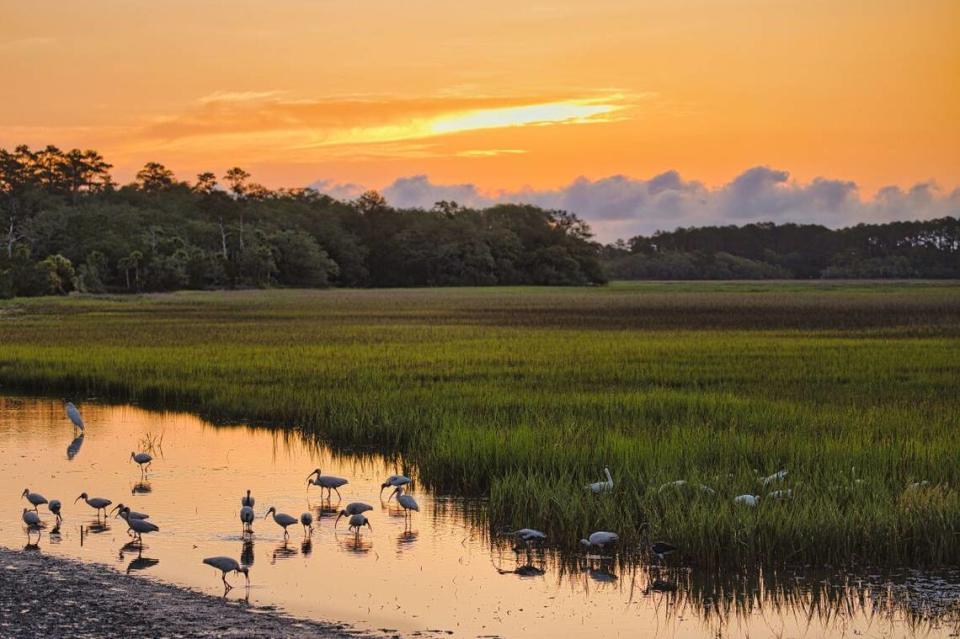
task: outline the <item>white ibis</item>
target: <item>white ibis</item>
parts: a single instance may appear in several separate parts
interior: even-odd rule
[[[127,517],[131,519],[140,519],[142,520],[149,519],[149,515],[144,513],[133,511],[122,503],[118,503],[110,512],[112,513],[116,511],[118,512],[118,517],[120,512],[126,512]]]
[[[616,533],[604,531],[599,531],[590,534],[588,538],[580,540],[580,544],[588,548],[595,547],[604,548],[615,543],[619,540],[619,536]]]
[[[106,509],[113,503],[109,499],[97,497],[90,498],[86,492],[83,492],[75,501],[75,503],[81,499],[83,499],[87,505],[96,510],[98,518],[102,509],[106,518],[107,514]]]
[[[372,531],[372,527],[365,515],[358,513],[350,516],[348,529],[353,531],[359,536],[361,528],[365,525]]]
[[[336,520],[335,521],[335,528],[341,517],[348,517],[356,514],[360,514],[367,511],[371,511],[374,507],[362,502],[350,502],[345,508],[340,511]]]
[[[541,531],[535,529],[523,528],[518,530],[505,533],[508,535],[517,537],[529,550],[530,545],[536,543],[541,544],[547,539],[547,535]],[[519,545],[514,548],[515,551],[519,551]]]
[[[288,535],[287,527],[294,524],[298,521],[295,517],[284,513],[278,513],[272,505],[265,514],[264,518],[272,514],[275,522],[284,529],[284,537]]]
[[[752,507],[756,507],[759,503],[760,498],[758,495],[746,494],[741,495],[737,496],[733,499],[734,504],[747,506]]]
[[[231,572],[242,573],[245,575],[248,586],[249,584],[249,568],[241,564],[232,558],[223,556],[203,558],[203,563],[211,566],[221,571],[222,575],[222,580],[228,591],[233,587],[226,581],[226,574]]]
[[[240,519],[243,525],[244,532],[248,531],[252,532],[252,525],[255,518],[253,507],[244,505],[240,511]]]
[[[47,505],[50,512],[56,516],[56,520],[58,524],[62,521],[61,510],[61,503],[58,499],[54,499],[49,501]]]
[[[22,492],[21,497],[25,497],[30,504],[34,507],[34,511],[37,511],[38,506],[49,503],[47,500],[42,494],[30,492],[28,488]]]
[[[321,475],[321,470],[317,467],[307,478],[307,489],[312,484],[321,487],[321,489],[326,489],[328,493],[328,497],[332,496],[331,491],[337,491],[338,497],[343,498],[339,492],[338,488],[349,483],[346,479],[334,476]]]
[[[764,487],[773,482],[782,480],[787,476],[788,472],[786,469],[782,469],[777,472],[762,479],[762,484]]]
[[[604,472],[606,476],[606,481],[602,481],[591,483],[587,487],[592,493],[597,494],[612,490],[614,486],[614,482],[610,471],[608,467],[604,467]]]
[[[136,519],[128,516],[129,509],[125,508],[118,515],[127,522],[129,529],[134,532],[141,545],[142,545],[142,534],[159,531],[159,527],[155,524],[144,519]]]
[[[650,552],[662,561],[665,557],[675,553],[678,549],[678,547],[666,542],[658,541],[650,544]]]
[[[145,472],[149,467],[153,459],[151,455],[147,453],[143,452],[137,453],[131,452],[130,457],[133,461],[139,465],[141,472]]]
[[[397,500],[400,505],[405,511],[405,516],[409,516],[412,510],[413,511],[419,512],[419,506],[414,498],[410,495],[405,493],[403,486],[397,487],[398,495]]]
[[[242,497],[241,501],[241,505],[247,507],[253,508],[255,504],[255,498],[251,495],[251,491],[247,488],[246,496]]]
[[[65,406],[65,411],[67,416],[73,424],[75,428],[84,431],[84,423],[80,413],[76,406],[71,402],[67,402]]]
[[[304,528],[304,535],[307,536],[308,532],[312,533],[313,516],[310,512],[303,512],[300,517],[300,522]]]
[[[406,476],[400,475],[390,475],[381,485],[380,497],[382,501],[382,493],[385,488],[390,487],[396,488],[408,485],[412,483],[412,479]],[[395,490],[388,498],[388,502],[396,492]]]
[[[29,529],[37,530],[44,527],[44,524],[41,520],[37,512],[24,508],[22,514],[22,519]]]

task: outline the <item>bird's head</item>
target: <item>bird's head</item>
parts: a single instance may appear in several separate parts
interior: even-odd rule
[[[339,522],[340,518],[348,516],[350,514],[345,510],[341,510],[338,515],[335,521],[335,528],[338,522]]]
[[[130,454],[130,459],[134,459],[135,458],[135,454],[132,450]]]
[[[86,500],[88,498],[88,494],[86,492],[82,492],[75,501],[75,503],[81,499],[82,499]]]
[[[587,539],[581,539],[580,542],[581,546],[588,547],[592,546],[591,545],[590,541]]]
[[[271,506],[266,512],[264,516],[264,518],[268,517],[271,514],[276,514],[276,510],[275,507]]]
[[[29,489],[27,488],[25,488],[21,496],[22,497],[24,497],[28,495],[29,493]]]
[[[320,476],[321,474],[321,469],[319,468],[315,468],[307,477],[308,479],[316,475],[316,476]]]

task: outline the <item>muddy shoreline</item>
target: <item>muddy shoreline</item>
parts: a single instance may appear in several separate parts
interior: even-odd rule
[[[346,625],[296,619],[269,609],[259,608],[139,577],[125,575],[105,566],[45,555],[39,552],[12,550],[0,547],[0,636],[7,638],[63,637],[84,638],[115,636],[119,633],[142,637],[307,637],[329,639],[383,637],[355,630]]]

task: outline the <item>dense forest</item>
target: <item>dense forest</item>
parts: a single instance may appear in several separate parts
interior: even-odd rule
[[[111,167],[97,151],[17,148],[0,152],[0,297],[52,294],[280,286],[301,287],[377,287],[514,284],[593,285],[612,279],[687,279],[960,277],[960,223],[956,218],[859,226],[837,230],[815,225],[775,224],[678,229],[603,246],[593,241],[589,226],[572,213],[519,204],[502,204],[479,210],[461,207],[455,202],[437,202],[432,209],[394,209],[375,191],[346,203],[309,189],[270,190],[251,181],[249,173],[234,167],[220,177],[204,172],[188,183],[159,163],[146,163],[132,184],[116,185],[110,174]]]

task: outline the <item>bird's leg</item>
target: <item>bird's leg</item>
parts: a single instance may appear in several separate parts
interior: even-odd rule
[[[342,496],[337,488],[334,489],[338,495],[338,499],[342,500]]]

